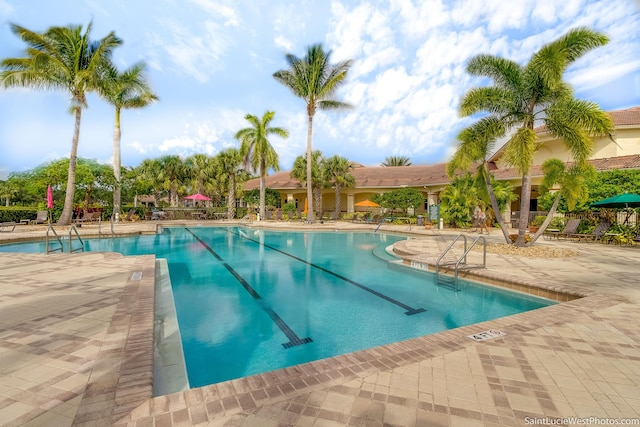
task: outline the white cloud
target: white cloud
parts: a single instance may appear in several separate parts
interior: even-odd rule
[[[190,1],[201,8],[213,18],[218,18],[222,17],[224,21],[224,26],[231,26],[235,27],[239,26],[239,19],[235,9],[232,6],[221,4],[223,2],[210,0],[192,0]],[[235,4],[233,1],[231,4]]]
[[[292,47],[292,42],[285,37],[281,35],[276,37],[274,41],[275,45],[283,49],[288,52],[291,51]]]
[[[208,20],[192,27],[187,27],[172,19],[163,19],[158,22],[168,30],[164,37],[158,33],[148,33],[147,35],[154,50],[158,50],[164,53],[155,53],[151,52],[150,63],[154,68],[161,70],[167,68],[162,65],[164,61],[168,60],[173,63],[172,70],[177,73],[185,73],[201,83],[207,82],[211,76],[212,72],[219,70],[223,67],[225,56],[231,44],[227,31],[216,22]]]

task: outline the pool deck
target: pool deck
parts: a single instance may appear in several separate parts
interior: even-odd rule
[[[487,269],[473,271],[489,280],[503,279],[514,288],[570,301],[537,310],[281,370],[153,398],[153,355],[155,258],[151,256],[124,257],[114,253],[40,254],[0,253],[0,426],[189,426],[486,426],[542,424],[556,418],[640,419],[640,247],[624,247],[592,243],[540,240],[537,245],[547,248],[571,248],[579,255],[557,259],[487,254]],[[427,263],[458,231],[428,231],[415,227],[384,225],[382,231],[410,232],[416,237],[403,243],[403,250],[412,261]],[[44,226],[19,226],[11,233],[0,233],[0,242],[45,237]],[[154,232],[158,222],[117,223],[115,233]],[[372,225],[335,222],[299,228],[332,230],[373,229]],[[489,330],[500,330],[504,335],[478,342],[467,336]],[[83,236],[96,235],[98,226],[88,224],[79,230]],[[502,235],[495,230],[486,240],[501,243]],[[290,227],[286,224],[267,222],[253,226]],[[193,220],[184,225],[198,226]]]

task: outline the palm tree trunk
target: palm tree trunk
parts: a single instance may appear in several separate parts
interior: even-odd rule
[[[308,209],[307,220],[308,222],[313,223],[315,220],[313,205],[312,176],[312,131],[313,115],[308,113],[308,122],[307,145],[306,163],[307,175],[306,181],[307,189],[307,198],[308,202],[307,205]]]
[[[340,212],[341,207],[340,194],[340,187],[336,182],[335,189],[335,218],[338,219]]]
[[[490,181],[490,176],[488,173],[485,173],[485,182],[489,196],[494,215],[503,234],[507,243],[511,244],[512,243],[509,235],[509,231],[504,222],[492,185]],[[486,171],[486,161],[483,165]]]
[[[72,145],[69,160],[68,178],[67,183],[63,210],[58,221],[58,225],[69,225],[71,222],[73,211],[73,207],[75,191],[75,180],[77,157],[77,152],[79,140],[79,135],[81,119],[81,107],[77,106],[75,108],[75,121],[74,132],[72,140]]]
[[[264,168],[262,168],[260,176],[260,185],[259,208],[259,212],[260,218],[261,220],[265,219],[265,192],[266,194],[265,185],[265,178],[266,172],[265,174]]]
[[[120,109],[116,107],[115,126],[113,140],[113,169],[115,181],[113,197],[113,213],[115,216],[115,221],[119,221],[119,219],[121,208],[121,154],[120,147],[121,139],[120,116]]]
[[[514,245],[518,247],[524,247],[526,244],[525,237],[528,226],[528,221],[530,210],[531,188],[531,172],[527,170],[527,173],[523,174],[521,192],[520,215],[518,230],[518,235]]]
[[[557,191],[556,197],[550,210],[546,218],[543,223],[539,228],[537,232],[532,236],[531,240],[528,245],[529,246],[534,244],[537,240],[544,232],[551,221],[557,210],[561,196],[561,191]]]
[[[231,174],[230,177],[230,185],[228,195],[228,214],[227,216],[229,220],[230,220],[234,219],[235,215],[235,174]]]

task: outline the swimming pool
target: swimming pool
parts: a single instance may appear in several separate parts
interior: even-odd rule
[[[159,235],[85,241],[88,250],[116,251],[126,255],[151,254],[167,259],[190,385],[196,387],[347,353],[546,306],[555,302],[465,282],[459,292],[436,286],[430,273],[408,272],[406,268],[389,268],[390,264],[384,259],[384,248],[406,237],[366,232],[280,232],[239,227],[181,227],[164,229]],[[0,250],[44,251],[43,243],[26,243],[18,245],[2,246]]]

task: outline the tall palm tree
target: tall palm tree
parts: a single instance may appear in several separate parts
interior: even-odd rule
[[[320,150],[313,150],[311,160],[311,175],[312,199],[307,199],[307,220],[312,221],[311,215],[313,215],[313,208],[320,212],[322,205],[322,190],[325,186],[327,182],[324,174],[325,170],[322,166],[323,158]],[[301,155],[296,158],[293,164],[291,173],[291,177],[298,180],[303,185],[308,185],[307,180],[309,168],[306,159],[307,155]]]
[[[102,70],[99,81],[99,94],[115,107],[115,119],[113,139],[113,169],[115,180],[113,196],[113,211],[117,219],[120,213],[121,197],[121,129],[120,118],[122,109],[143,108],[158,100],[158,96],[154,94],[144,77],[145,63],[138,63],[120,73],[112,63],[106,63]]]
[[[5,58],[0,65],[4,69],[0,76],[3,87],[25,87],[38,90],[66,90],[71,96],[71,111],[75,116],[75,124],[72,142],[64,207],[57,224],[67,225],[71,222],[75,192],[75,176],[82,109],[86,107],[86,93],[96,90],[101,67],[110,60],[113,49],[123,42],[112,32],[98,42],[90,40],[91,22],[83,34],[81,26],[52,27],[43,33],[37,33],[12,23],[11,30],[27,44],[26,56],[19,58]]]
[[[340,197],[342,188],[353,187],[355,184],[355,178],[349,173],[353,166],[351,162],[347,159],[338,155],[334,155],[323,162],[325,171],[325,176],[334,188],[335,192],[335,215],[337,219],[340,213],[341,207],[341,202]]]
[[[396,166],[410,166],[412,163],[409,157],[403,156],[387,156],[383,162],[382,161],[381,166],[387,167]]]
[[[267,111],[261,118],[248,114],[244,117],[252,126],[239,131],[235,134],[235,138],[241,141],[240,154],[244,159],[245,164],[250,165],[254,172],[260,173],[260,193],[259,212],[261,218],[265,218],[265,180],[268,169],[272,167],[275,171],[279,170],[279,160],[278,155],[267,138],[271,135],[276,135],[286,139],[289,135],[286,129],[278,127],[270,127],[269,124],[274,119],[275,112]]]
[[[460,106],[460,114],[465,117],[482,112],[490,113],[469,127],[470,132],[481,137],[484,142],[510,135],[503,149],[503,158],[506,163],[516,168],[522,176],[521,193],[520,219],[516,246],[525,246],[525,237],[530,209],[531,175],[534,154],[537,149],[535,125],[544,125],[549,134],[563,140],[578,164],[586,162],[593,149],[593,136],[610,135],[614,126],[609,115],[601,110],[596,103],[574,99],[572,88],[562,79],[564,72],[570,64],[591,50],[607,43],[608,39],[605,35],[586,28],[576,28],[537,51],[524,67],[513,61],[490,55],[479,55],[468,61],[467,70],[472,75],[488,77],[494,81],[492,86],[471,89],[463,96]],[[466,148],[467,153],[478,153],[473,150]]]
[[[228,181],[227,196],[227,219],[232,220],[235,216],[235,207],[237,179],[238,172],[243,160],[238,149],[231,148],[219,153],[215,158],[219,167],[219,180]]]
[[[278,71],[272,75],[275,79],[290,89],[294,95],[305,101],[308,119],[306,158],[312,158],[312,140],[313,118],[317,109],[324,110],[331,110],[351,108],[350,104],[332,99],[336,92],[346,81],[347,73],[352,64],[352,60],[342,61],[334,65],[330,64],[331,51],[325,52],[321,44],[316,44],[307,48],[307,53],[302,59],[290,54],[285,55],[289,65],[288,69]],[[312,180],[307,178],[307,200],[312,201]],[[309,213],[308,218],[312,223],[314,219],[313,206],[309,203]],[[307,163],[307,177],[311,176],[311,163]]]

